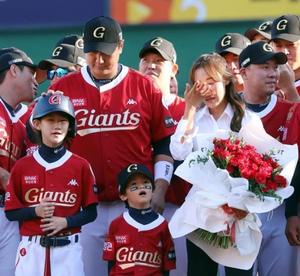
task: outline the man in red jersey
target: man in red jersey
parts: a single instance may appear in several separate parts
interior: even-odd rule
[[[95,275],[95,271],[100,275],[107,275],[107,266],[101,257],[105,234],[112,219],[121,214],[124,209],[124,205],[119,199],[116,178],[117,173],[128,164],[135,163],[145,164],[152,172],[154,168],[156,189],[152,201],[152,205],[155,211],[162,212],[165,192],[172,175],[173,167],[173,161],[169,152],[169,136],[174,132],[174,125],[170,113],[163,105],[161,92],[148,78],[133,70],[119,63],[119,58],[123,50],[124,42],[120,25],[112,18],[101,16],[92,19],[87,22],[84,29],[84,48],[87,64],[80,71],[66,76],[51,86],[50,90],[59,91],[70,97],[74,106],[77,122],[77,135],[71,145],[71,151],[85,158],[91,163],[97,181],[99,203],[97,220],[83,227],[82,240],[85,272],[87,276]]]
[[[9,175],[11,170],[15,163],[25,152],[25,147],[24,143],[25,135],[25,127],[15,114],[16,107],[22,102],[28,102],[32,101],[37,90],[37,83],[34,76],[37,66],[33,64],[32,60],[22,51],[16,48],[4,48],[0,50],[0,141],[1,139],[0,148],[0,222],[0,275],[14,276],[15,267],[15,260],[17,248],[20,238],[17,222],[9,222],[6,218],[4,212],[4,196]]]
[[[300,108],[299,104],[286,101],[279,98],[274,95],[279,76],[279,70],[278,66],[287,62],[287,56],[281,52],[275,52],[271,45],[261,41],[250,45],[241,52],[239,59],[240,69],[244,82],[244,86],[243,97],[248,108],[261,117],[266,132],[283,143],[300,145]],[[259,275],[296,275],[293,265],[294,263],[294,250],[288,243],[285,236],[285,230],[286,220],[284,215],[285,209],[285,204],[283,204],[270,213],[259,214],[262,224],[263,239],[260,251],[257,260],[257,267]]]
[[[271,41],[273,46],[275,50],[279,52],[283,52],[287,55],[288,59],[288,63],[291,68],[294,72],[295,76],[295,85],[299,94],[300,94],[300,17],[297,15],[283,15],[273,20],[271,35]]]
[[[140,60],[139,65],[139,71],[153,79],[162,92],[164,104],[168,107],[176,126],[184,113],[185,103],[184,99],[175,94],[171,93],[170,82],[171,84],[171,78],[175,77],[178,71],[177,57],[175,49],[171,42],[161,37],[153,37],[153,38],[145,42],[139,53]],[[177,176],[173,175],[171,182],[165,197],[166,202],[163,214],[164,217],[169,221],[176,210],[184,201],[185,197],[189,190],[191,184],[189,184]],[[186,239],[183,237],[174,240],[177,257],[176,269],[172,270],[169,274],[173,276],[186,274],[187,269]],[[174,161],[174,167],[176,168],[181,162],[179,161]]]

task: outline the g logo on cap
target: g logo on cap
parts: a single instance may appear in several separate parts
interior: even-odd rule
[[[136,164],[132,164],[127,167],[127,172],[129,172],[129,173],[133,171],[136,171],[138,167],[138,165]]]
[[[54,57],[55,56],[59,56],[63,48],[62,46],[60,46],[56,47],[53,51],[52,56]]]
[[[263,46],[263,50],[267,52],[273,52],[273,49],[271,45],[267,43],[266,42]]]
[[[227,46],[231,44],[231,36],[228,35],[224,37],[221,41],[221,46],[223,47]]]
[[[149,44],[154,47],[159,47],[162,43],[162,39],[156,38],[158,39],[155,39]]]
[[[106,28],[101,26],[99,27],[97,27],[93,32],[93,36],[96,38],[101,38],[101,40],[104,36],[104,35]]]
[[[263,31],[267,29],[268,25],[269,25],[268,22],[265,22],[261,24],[258,28],[258,30],[259,30]]]
[[[276,26],[276,29],[281,31],[286,29],[286,28],[288,21],[285,19],[283,19],[279,21]]]

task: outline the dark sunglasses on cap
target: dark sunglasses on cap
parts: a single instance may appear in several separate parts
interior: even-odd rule
[[[47,79],[49,80],[53,80],[55,76],[59,78],[60,78],[66,75],[70,72],[68,69],[62,68],[56,68],[58,69],[48,70],[47,73]]]

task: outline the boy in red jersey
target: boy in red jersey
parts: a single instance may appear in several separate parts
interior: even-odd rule
[[[16,164],[11,173],[5,197],[5,212],[8,219],[12,221],[19,221],[22,238],[17,253],[15,275],[29,276],[42,275],[71,275],[75,276],[84,275],[81,257],[81,247],[79,241],[79,234],[81,226],[94,220],[97,214],[96,209],[97,197],[94,190],[95,179],[88,162],[82,158],[68,151],[64,145],[71,138],[75,136],[76,130],[76,124],[74,110],[69,98],[59,94],[41,96],[33,111],[33,123],[40,135],[40,147],[33,155],[22,158]]]
[[[113,220],[109,228],[109,232],[104,245],[103,258],[109,262],[109,275],[135,275],[139,276],[146,275],[169,275],[169,270],[174,269],[176,260],[173,242],[168,229],[167,221],[160,215],[151,209],[151,203],[154,187],[154,182],[152,174],[145,166],[138,164],[131,164],[122,170],[118,176],[118,181],[121,200],[125,202],[128,209],[119,217]]]

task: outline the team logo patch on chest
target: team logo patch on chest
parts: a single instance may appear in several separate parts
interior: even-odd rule
[[[38,176],[36,175],[32,175],[34,176],[24,176],[24,183],[27,184],[37,184],[38,182]]]

